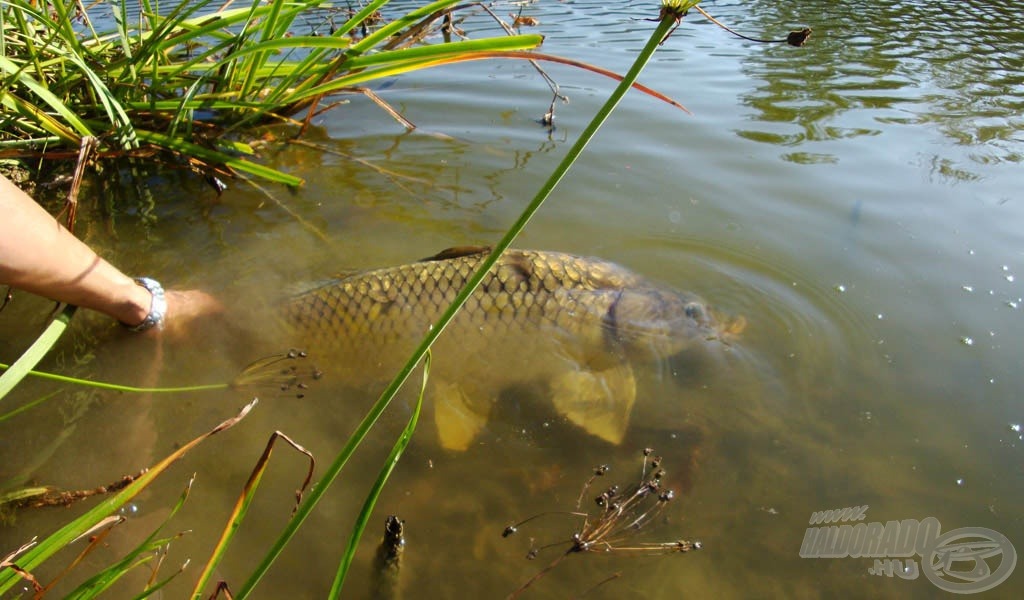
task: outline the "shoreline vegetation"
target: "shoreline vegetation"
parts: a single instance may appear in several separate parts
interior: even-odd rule
[[[313,117],[338,105],[331,96],[340,93],[364,93],[397,115],[362,85],[419,69],[536,48],[542,43],[541,35],[516,33],[470,40],[455,35],[459,18],[454,0],[438,0],[387,21],[380,13],[389,0],[373,0],[360,9],[334,7],[320,0],[253,0],[248,6],[222,0],[185,1],[161,13],[154,1],[142,0],[134,18],[122,3],[113,6],[111,31],[99,31],[80,2],[4,0],[0,3],[0,70],[2,118],[0,125],[1,158],[77,160],[80,164],[103,158],[142,157],[171,166],[190,168],[205,176],[225,176],[235,170],[286,185],[300,185],[302,180],[254,161],[255,149],[244,140],[246,130],[265,123],[288,123],[302,131]],[[297,18],[317,14],[323,19],[316,25]]]
[[[407,379],[420,368],[422,376],[417,406],[368,494],[341,556],[329,597],[338,598],[378,495],[414,432],[429,374],[430,347],[504,251],[514,242],[639,76],[642,69],[691,8],[701,11],[696,0],[663,0],[657,13],[645,15],[652,24],[651,36],[623,77],[588,65],[535,52],[543,37],[517,31],[531,22],[518,16],[512,25],[502,24],[503,35],[475,40],[462,39],[460,10],[483,10],[500,21],[485,5],[438,0],[387,20],[381,12],[389,0],[371,0],[361,7],[326,11],[323,26],[310,35],[291,35],[298,17],[329,8],[320,0],[256,0],[239,7],[211,0],[183,1],[161,15],[149,0],[140,0],[140,13],[130,17],[122,3],[114,5],[112,31],[99,33],[78,0],[0,0],[0,119],[0,161],[13,159],[37,165],[47,160],[75,161],[76,168],[65,210],[73,228],[77,189],[84,171],[110,159],[128,157],[191,170],[213,181],[239,172],[292,187],[303,183],[297,177],[261,165],[245,133],[264,123],[287,123],[301,136],[313,116],[338,106],[337,93],[364,93],[402,123],[400,115],[363,85],[425,68],[473,60],[501,58],[562,63],[618,79],[619,84],[546,181],[344,443],[343,448],[319,475],[312,455],[284,434],[273,434],[241,492],[221,536],[196,578],[191,597],[248,597],[314,509]],[[43,538],[26,539],[20,548],[0,548],[0,596],[21,585],[43,596],[75,566],[42,565],[76,539],[91,537],[79,559],[98,545],[118,526],[118,511],[180,457],[210,437],[241,422],[258,403],[254,397],[239,412],[144,471],[79,497],[101,497],[94,507]],[[309,459],[309,471],[296,497],[295,509],[272,546],[248,550],[263,557],[244,580],[213,583],[212,576],[241,525],[275,445],[281,441]],[[153,569],[148,586],[134,597],[147,598],[181,575],[187,562],[172,573],[158,573],[170,544],[181,535],[162,532],[189,495],[190,481],[164,523],[120,560],[97,573],[84,575],[70,595],[90,599],[108,590],[126,573],[145,564]],[[29,350],[0,374],[0,402],[40,362],[68,325],[74,308],[61,312]],[[0,491],[0,506],[51,493],[53,488],[23,488]],[[790,33],[790,45],[801,45],[811,31]],[[554,82],[541,70],[554,94],[547,122],[560,95]],[[681,109],[680,104],[645,88],[641,90]],[[56,579],[43,583],[36,575],[43,572]],[[51,396],[28,402],[29,409]]]

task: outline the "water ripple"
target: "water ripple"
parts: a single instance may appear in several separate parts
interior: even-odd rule
[[[1024,39],[1012,2],[983,3],[975,0],[959,4],[955,12],[944,4],[903,1],[874,5],[868,10],[854,10],[828,2],[792,3],[754,2],[744,10],[760,21],[767,35],[780,24],[809,23],[815,30],[814,42],[800,51],[781,47],[763,48],[745,60],[744,73],[762,82],[742,102],[755,111],[756,122],[738,135],[752,140],[785,145],[878,134],[883,123],[931,124],[957,144],[970,148],[969,158],[977,163],[1020,162],[1023,122],[1019,116],[1024,101],[1024,56],[1017,50]],[[847,121],[865,122],[856,112],[865,111],[880,127],[848,127]],[[761,126],[765,123],[790,123],[784,134]]]

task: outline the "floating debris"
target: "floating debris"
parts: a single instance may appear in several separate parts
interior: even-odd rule
[[[566,549],[547,566],[511,594],[509,600],[517,597],[570,554],[593,552],[655,555],[685,552],[702,549],[701,541],[681,539],[675,541],[656,543],[633,542],[631,538],[645,525],[653,520],[675,496],[674,490],[664,488],[663,481],[666,472],[661,468],[662,458],[654,455],[653,448],[644,448],[640,481],[626,486],[612,485],[593,498],[599,510],[596,514],[580,511],[580,506],[590,487],[598,477],[602,477],[610,470],[607,465],[596,466],[592,475],[585,483],[577,501],[575,511],[540,513],[505,528],[501,537],[509,537],[517,533],[522,526],[540,517],[555,514],[576,516],[583,519],[582,526],[568,539],[536,547],[533,538],[526,558],[532,560],[545,550],[567,545]]]

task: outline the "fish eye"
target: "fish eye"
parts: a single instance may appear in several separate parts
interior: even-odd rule
[[[703,318],[704,312],[702,307],[697,303],[692,302],[685,305],[684,312],[686,316],[692,319],[699,320]]]

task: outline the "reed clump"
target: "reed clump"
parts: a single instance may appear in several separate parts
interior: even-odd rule
[[[367,92],[361,86],[373,80],[461,60],[531,49],[542,43],[540,35],[504,35],[476,40],[452,39],[454,0],[439,0],[387,20],[381,14],[388,0],[372,0],[361,8],[335,8],[320,0],[255,0],[236,6],[234,0],[183,0],[168,11],[149,0],[139,0],[137,14],[129,13],[126,2],[113,4],[109,30],[98,27],[90,16],[97,13],[76,0],[1,0],[0,11],[0,157],[79,159],[80,163],[95,157],[144,156],[185,164],[208,175],[217,170],[233,169],[289,185],[299,185],[302,180],[251,161],[254,150],[239,134],[255,124],[285,122],[305,126],[312,116],[336,105],[324,100],[340,92]]]

